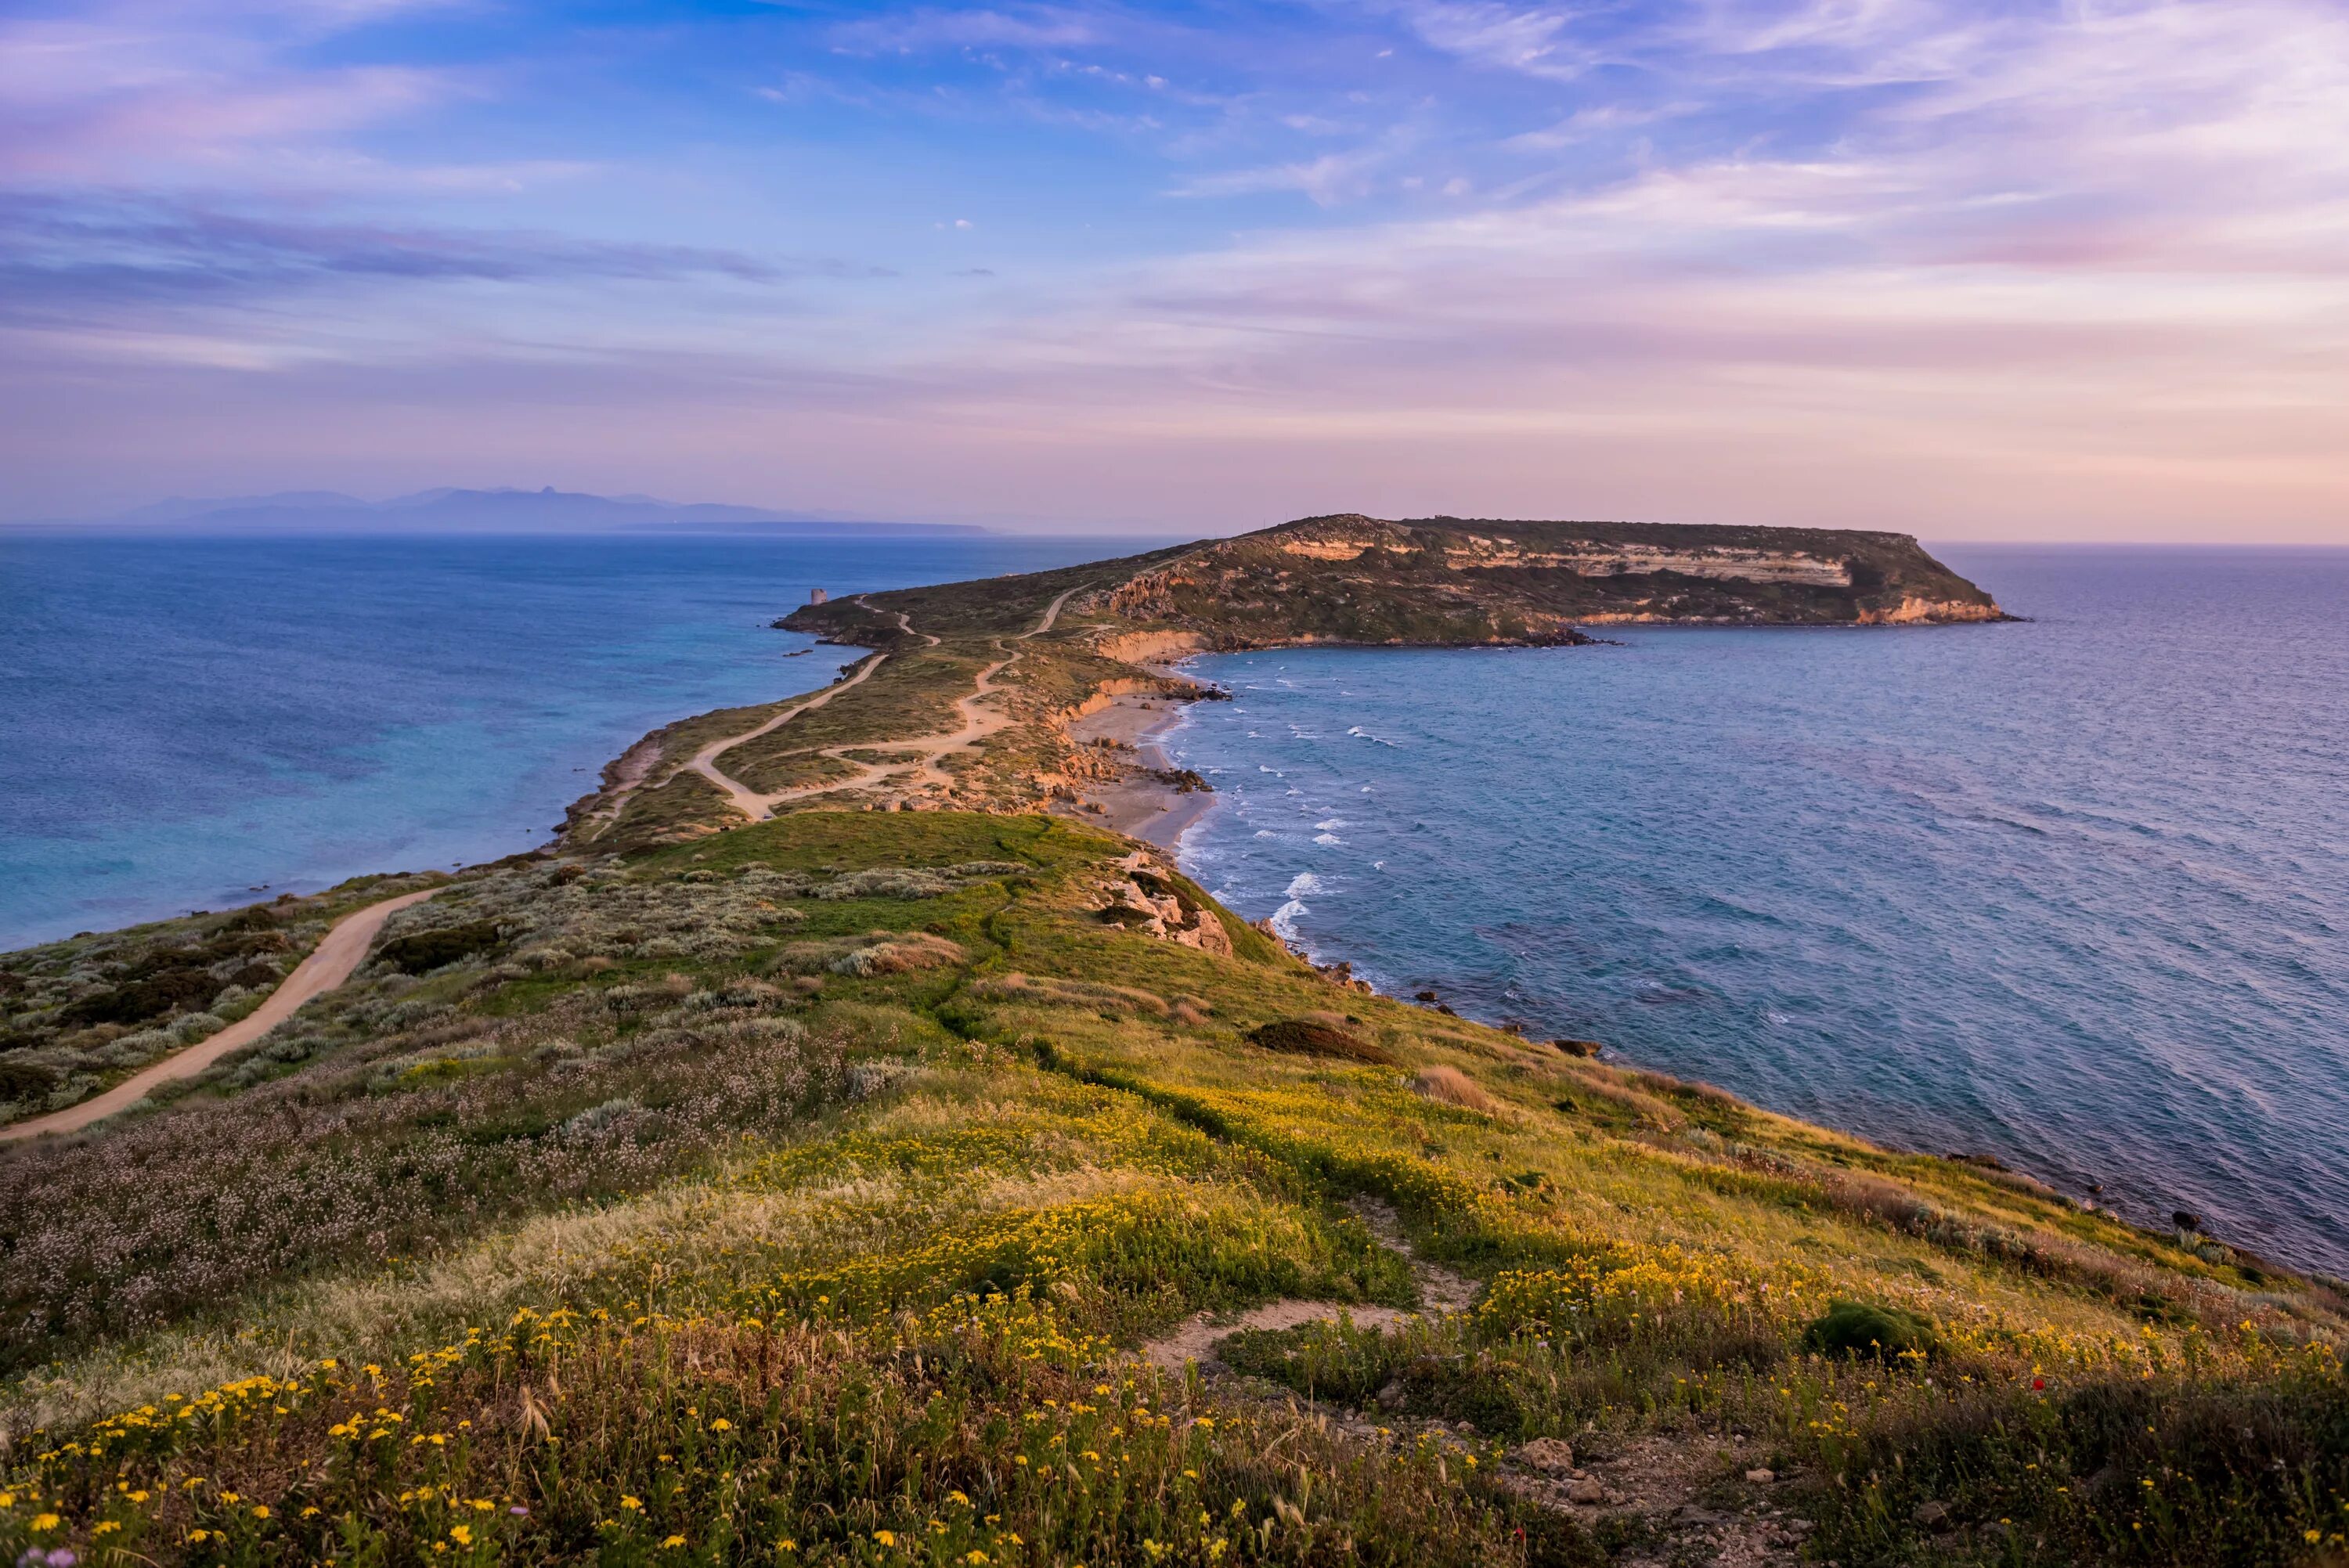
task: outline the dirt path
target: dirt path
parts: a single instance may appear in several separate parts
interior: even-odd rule
[[[719,770],[715,759],[734,747],[764,736],[864,679],[889,656],[876,654],[853,678],[830,688],[814,698],[777,714],[755,729],[708,745],[685,765],[722,789],[738,810],[755,821],[767,820],[778,806],[817,796],[863,788],[896,774],[916,773],[926,781],[951,785],[952,779],[938,765],[946,754],[977,745],[1011,723],[1009,715],[978,706],[995,692],[994,678],[1021,656],[1016,651],[982,669],[971,693],[955,703],[965,722],[956,730],[939,735],[876,741],[861,741],[820,748],[812,755],[852,762],[858,769],[856,776],[761,795]],[[1066,600],[1079,590],[1072,587],[1050,601],[1036,625],[1013,639],[1021,642],[1051,630]],[[905,612],[895,614],[899,629],[936,648],[942,639],[914,628]],[[886,761],[866,762],[847,757],[850,752],[895,753]]]
[[[888,660],[889,655],[876,652],[859,665],[854,675],[828,687],[809,699],[779,712],[753,729],[714,741],[701,748],[685,765],[685,769],[698,773],[725,792],[733,805],[753,821],[764,820],[771,812],[773,798],[760,795],[732,779],[716,767],[716,758],[729,749],[767,735],[804,713],[824,707],[835,696],[862,683]]]
[[[392,913],[433,896],[438,888],[401,895],[364,908],[344,917],[252,1014],[198,1044],[146,1068],[100,1095],[63,1110],[0,1128],[0,1144],[47,1134],[70,1133],[121,1110],[140,1099],[160,1083],[193,1077],[227,1053],[252,1044],[291,1016],[307,1000],[340,986],[362,963],[385,922]]]
[[[1192,1316],[1169,1334],[1139,1347],[1138,1357],[1167,1372],[1180,1375],[1189,1362],[1197,1362],[1210,1377],[1224,1370],[1212,1353],[1216,1345],[1227,1336],[1247,1330],[1282,1330],[1346,1315],[1357,1327],[1387,1329],[1413,1315],[1451,1314],[1465,1310],[1474,1298],[1475,1284],[1464,1277],[1420,1259],[1402,1234],[1397,1215],[1387,1204],[1359,1198],[1349,1205],[1385,1247],[1401,1253],[1408,1261],[1424,1306],[1418,1312],[1389,1307],[1286,1298],[1264,1305],[1235,1318],[1219,1320],[1204,1312]]]
[[[1679,1568],[1702,1562],[1716,1568],[1795,1568],[1812,1526],[1793,1509],[1786,1478],[1764,1468],[1763,1445],[1747,1436],[1691,1431],[1618,1437],[1544,1438],[1512,1448],[1498,1473],[1501,1483],[1522,1497],[1592,1528],[1611,1520],[1635,1545],[1615,1559],[1619,1568]],[[1247,1330],[1283,1330],[1348,1316],[1356,1327],[1385,1331],[1414,1315],[1399,1309],[1286,1298],[1221,1321],[1201,1313],[1135,1352],[1140,1358],[1179,1378],[1194,1365],[1210,1384],[1230,1375],[1214,1351],[1226,1336]],[[1382,1446],[1430,1439],[1449,1452],[1482,1446],[1470,1424],[1413,1418],[1382,1390],[1374,1408],[1355,1411],[1304,1400],[1329,1427],[1367,1444]],[[1418,1258],[1405,1238],[1392,1206],[1360,1197],[1349,1204],[1381,1244],[1408,1259],[1427,1315],[1457,1314],[1473,1304],[1475,1283]]]

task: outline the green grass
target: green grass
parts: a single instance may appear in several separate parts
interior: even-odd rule
[[[1510,1445],[1552,1435],[1599,1455],[1653,1436],[1723,1449],[1741,1432],[1785,1474],[1823,1558],[1857,1562],[2293,1563],[2349,1524],[2349,1406],[2327,1289],[2125,1227],[1993,1171],[1882,1150],[1683,1084],[1574,1057],[1425,1009],[1335,987],[1252,931],[1227,959],[1111,926],[1094,910],[1123,841],[1042,816],[812,812],[584,865],[492,867],[398,918],[390,940],[492,923],[502,945],[419,976],[378,964],[181,1099],[40,1155],[0,1157],[0,1287],[9,1361],[0,1553],[67,1546],[88,1560],[232,1562],[599,1559],[858,1563],[1599,1563],[1623,1542],[1526,1501],[1497,1480]],[[1216,1385],[1143,1369],[1126,1352],[1185,1318],[1285,1297],[1396,1308],[1416,1298],[1410,1269],[1349,1207],[1366,1196],[1392,1205],[1413,1247],[1478,1282],[1469,1312],[1239,1336],[1221,1353],[1243,1375]],[[1849,1357],[1811,1332],[1839,1300],[1930,1325],[1931,1355]],[[1263,1050],[1250,1035],[1299,1020],[1378,1052],[1385,1062]],[[1487,1109],[1427,1098],[1413,1083],[1435,1067],[1465,1075]],[[1378,1402],[1384,1434],[1328,1418]]]

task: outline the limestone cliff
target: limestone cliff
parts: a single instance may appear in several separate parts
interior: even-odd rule
[[[2000,620],[2004,614],[1988,594],[1940,564],[1908,535],[1840,531],[1433,519],[1401,521],[1345,515],[1309,519],[1191,549],[1133,574],[1108,593],[1105,605],[1119,618],[1225,648],[1311,641],[1374,644],[1553,643],[1576,641],[1578,626],[1627,623],[1886,624]]]

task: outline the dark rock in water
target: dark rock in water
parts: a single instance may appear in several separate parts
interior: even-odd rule
[[[2171,1218],[2174,1226],[2181,1232],[2191,1233],[2200,1231],[2202,1223],[2199,1217],[2189,1212],[2180,1210],[2173,1212]]]
[[[1416,993],[1414,998],[1418,1002],[1433,1004],[1439,1000],[1438,993],[1432,989],[1424,989]]]
[[[1589,1040],[1558,1037],[1550,1042],[1553,1047],[1564,1054],[1580,1057],[1597,1057],[1603,1048],[1600,1043]]]
[[[2095,1182],[2087,1183],[2086,1191],[2093,1196],[2100,1196],[2104,1191],[2103,1184]]]
[[[1497,1026],[1505,1032],[1521,1037],[1526,1034],[1526,1026],[1522,1021],[1512,1019],[1503,1022]]]
[[[1435,1007],[1436,1011],[1444,1016],[1457,1017],[1456,1012],[1446,1005],[1437,1004]]]

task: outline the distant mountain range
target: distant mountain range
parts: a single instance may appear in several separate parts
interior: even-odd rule
[[[974,536],[989,531],[975,525],[867,521],[726,504],[674,502],[636,493],[611,497],[547,489],[533,490],[439,488],[374,503],[334,491],[305,490],[229,498],[173,498],[96,521],[99,526],[189,532],[347,532],[554,533],[657,530],[747,531],[809,536],[846,534],[915,537]]]

